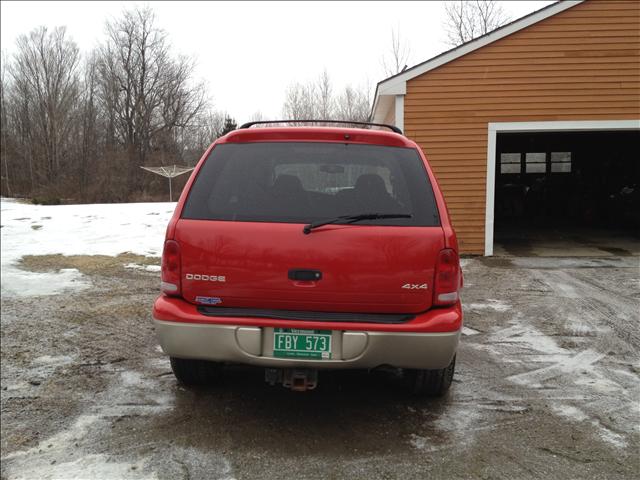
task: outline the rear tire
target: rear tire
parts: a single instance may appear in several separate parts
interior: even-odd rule
[[[220,376],[221,367],[218,363],[203,360],[189,359],[170,357],[171,368],[175,376],[179,382],[186,386],[204,386],[213,384]]]
[[[416,395],[428,397],[440,397],[446,394],[451,385],[455,369],[455,361],[456,359],[455,354],[450,364],[445,369],[425,370],[405,370],[405,376],[408,380],[410,389]]]

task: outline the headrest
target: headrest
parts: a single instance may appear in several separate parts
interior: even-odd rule
[[[364,174],[359,176],[355,184],[355,190],[380,191],[387,192],[385,184],[383,179],[379,175],[375,174]]]
[[[273,185],[272,190],[279,192],[297,192],[303,190],[302,184],[300,180],[297,176],[285,174],[282,174],[277,177]]]

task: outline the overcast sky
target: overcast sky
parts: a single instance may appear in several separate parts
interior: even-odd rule
[[[12,53],[16,37],[40,25],[51,27],[65,25],[70,35],[85,53],[103,39],[105,20],[119,15],[125,7],[150,5],[156,13],[157,24],[168,32],[175,52],[194,56],[198,61],[197,75],[207,81],[215,108],[227,111],[241,123],[258,111],[268,118],[279,118],[286,86],[293,82],[314,79],[326,68],[337,90],[347,84],[375,87],[376,83],[385,77],[381,62],[382,55],[390,50],[392,28],[399,30],[410,49],[409,66],[419,63],[449,48],[443,26],[444,7],[442,2],[114,2],[13,2],[1,1],[1,45],[3,52]],[[552,3],[548,1],[505,1],[503,7],[513,20]]]

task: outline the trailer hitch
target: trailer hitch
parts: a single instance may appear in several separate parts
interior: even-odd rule
[[[314,369],[288,368],[283,369],[271,368],[265,368],[265,381],[272,386],[278,383],[282,384],[285,388],[289,388],[294,391],[299,391],[301,392],[314,389],[317,387],[318,379],[318,371]]]

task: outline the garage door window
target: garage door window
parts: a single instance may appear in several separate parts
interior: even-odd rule
[[[526,153],[525,159],[526,163],[526,173],[546,173],[546,153],[542,152],[538,152],[534,153]]]
[[[521,153],[502,153],[500,157],[500,174],[519,174],[521,170]]]
[[[556,173],[571,173],[571,152],[551,152],[551,172]]]

